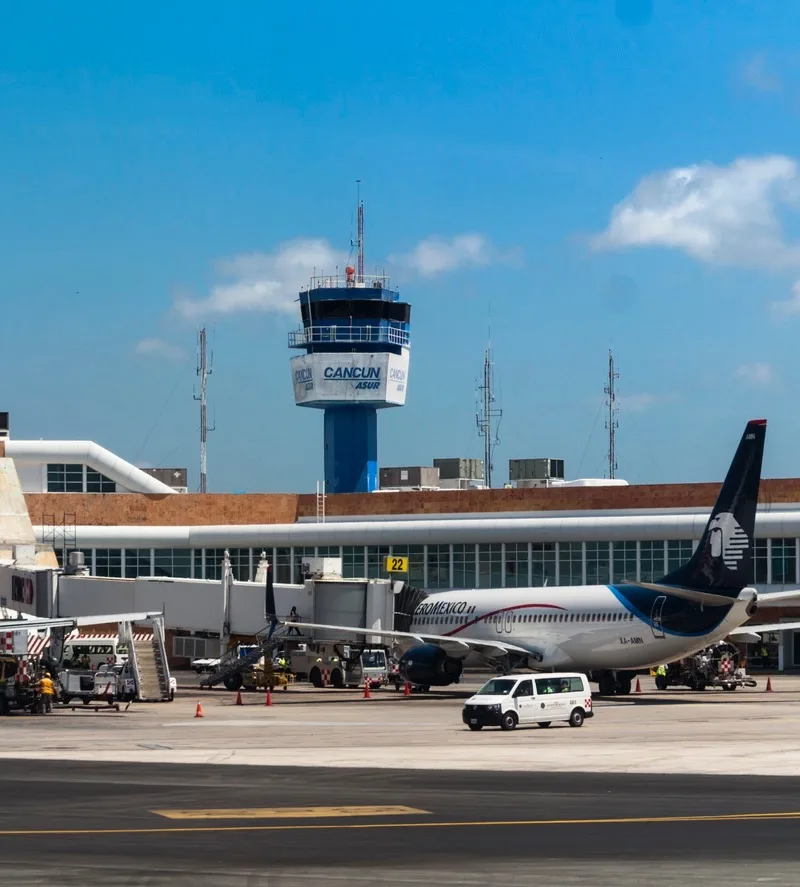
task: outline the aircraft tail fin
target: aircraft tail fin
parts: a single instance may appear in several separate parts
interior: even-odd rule
[[[748,422],[698,547],[690,559],[683,565],[659,580],[657,584],[701,590],[713,590],[718,594],[732,598],[737,596],[740,590],[754,583],[753,548],[755,522],[767,421],[763,419]]]

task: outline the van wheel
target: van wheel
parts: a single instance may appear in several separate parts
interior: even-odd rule
[[[518,720],[516,714],[510,711],[503,714],[500,725],[502,730],[508,731],[513,730],[517,726]]]
[[[483,725],[479,724],[469,724],[469,729],[472,731],[478,731],[482,729]]]
[[[538,726],[542,728],[548,728],[551,726],[551,722],[539,722]]]
[[[570,727],[581,727],[585,721],[583,710],[577,708],[572,711],[568,722]]]

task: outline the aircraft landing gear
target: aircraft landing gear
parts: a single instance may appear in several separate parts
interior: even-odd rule
[[[598,682],[598,691],[600,696],[629,695],[631,691],[632,681],[633,675],[629,672],[603,671],[605,672],[594,673],[593,678]]]

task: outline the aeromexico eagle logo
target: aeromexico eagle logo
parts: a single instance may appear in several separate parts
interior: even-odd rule
[[[715,516],[709,525],[709,536],[710,552],[713,557],[717,558],[721,557],[725,566],[734,571],[738,569],[738,564],[742,559],[750,543],[748,536],[730,512],[722,512]]]

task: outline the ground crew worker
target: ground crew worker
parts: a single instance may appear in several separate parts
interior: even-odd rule
[[[44,676],[40,680],[38,686],[38,690],[41,696],[41,702],[43,713],[52,713],[52,704],[55,693],[55,688],[49,672],[45,672]]]

